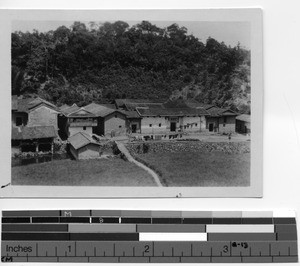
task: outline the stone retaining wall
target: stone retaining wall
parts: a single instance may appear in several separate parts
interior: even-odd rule
[[[164,152],[168,153],[173,152],[183,152],[206,151],[211,152],[214,151],[219,151],[223,152],[227,154],[238,153],[250,153],[250,142],[209,142],[195,141],[191,141],[183,142],[175,141],[173,142],[163,142],[131,143],[127,144],[127,148],[131,154],[137,154],[147,153]]]

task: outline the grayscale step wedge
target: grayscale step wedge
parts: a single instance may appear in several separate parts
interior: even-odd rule
[[[163,211],[111,210],[41,210],[23,211],[2,211],[2,221],[1,258],[2,262],[67,262],[116,263],[273,263],[279,263],[298,262],[297,232],[295,215],[277,215],[273,212],[217,211],[183,211]]]

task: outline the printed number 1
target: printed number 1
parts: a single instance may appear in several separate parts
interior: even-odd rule
[[[68,252],[71,252],[71,246],[69,244],[68,248]]]

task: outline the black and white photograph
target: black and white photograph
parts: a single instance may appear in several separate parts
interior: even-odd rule
[[[163,11],[148,10],[138,11],[106,11],[83,12],[78,16],[75,11],[54,11],[50,12],[16,11],[10,16],[9,45],[10,74],[7,91],[10,96],[10,158],[10,176],[5,188],[8,197],[15,188],[22,191],[21,195],[42,196],[39,191],[60,191],[61,187],[70,190],[69,196],[81,197],[81,190],[84,196],[103,197],[164,197],[261,196],[262,176],[260,158],[260,148],[262,99],[261,11],[257,9],[233,10],[223,10]]]

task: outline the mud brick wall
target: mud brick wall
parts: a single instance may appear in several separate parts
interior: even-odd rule
[[[33,110],[29,113],[28,126],[54,126],[55,129],[58,129],[58,123],[57,116],[57,112],[49,108],[43,106]]]

